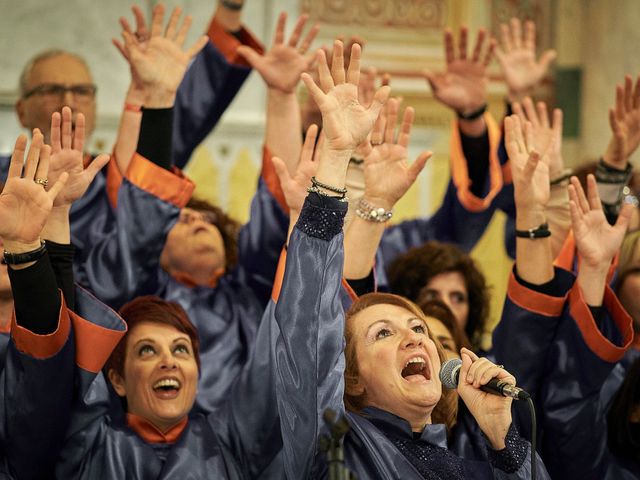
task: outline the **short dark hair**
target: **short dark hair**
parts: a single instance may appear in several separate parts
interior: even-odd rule
[[[238,264],[238,236],[241,224],[228,215],[220,208],[204,200],[192,198],[185,207],[199,211],[206,211],[214,214],[215,220],[213,223],[218,229],[222,237],[225,249],[225,268],[227,272]]]
[[[128,326],[128,331],[120,341],[109,358],[105,366],[105,373],[114,370],[119,376],[124,377],[124,373],[127,341],[128,335],[136,325],[146,322],[171,326],[184,333],[190,338],[194,355],[199,370],[200,372],[199,339],[197,330],[190,321],[184,309],[178,304],[174,302],[168,302],[156,296],[141,296],[127,303],[120,309],[119,313]]]

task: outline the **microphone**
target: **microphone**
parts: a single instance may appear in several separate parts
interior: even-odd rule
[[[492,378],[487,384],[480,387],[482,391],[499,396],[509,397],[518,400],[525,400],[531,397],[527,392],[520,388],[505,382],[496,378]],[[444,387],[450,389],[457,389],[459,381],[459,374],[462,364],[462,360],[458,359],[452,359],[447,361],[442,365],[439,376]]]

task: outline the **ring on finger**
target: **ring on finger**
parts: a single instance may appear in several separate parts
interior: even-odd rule
[[[45,190],[48,185],[48,179],[44,178],[37,178],[33,181],[37,184],[41,185]]]

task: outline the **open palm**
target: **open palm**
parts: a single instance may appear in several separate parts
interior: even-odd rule
[[[576,244],[581,260],[591,266],[608,265],[619,250],[627,230],[633,207],[629,205],[624,205],[614,226],[609,224],[604,214],[597,189],[596,181],[594,175],[589,175],[587,181],[588,199],[576,177],[572,177],[569,189],[571,220]]]
[[[183,78],[190,60],[207,42],[206,37],[200,37],[192,47],[183,51],[183,44],[191,24],[191,18],[187,15],[180,30],[177,29],[181,11],[179,7],[173,10],[165,32],[162,33],[164,13],[164,7],[161,3],[153,9],[151,36],[147,42],[142,42],[125,29],[122,34],[125,41],[124,48],[131,65],[132,73],[140,82],[144,88],[161,88],[167,91],[176,91]]]
[[[495,46],[495,42],[491,40],[487,49],[483,54],[486,33],[484,29],[479,30],[472,55],[468,56],[467,47],[468,27],[461,27],[458,45],[458,55],[455,54],[455,44],[452,32],[447,29],[444,33],[444,38],[446,61],[446,70],[442,73],[425,72],[425,76],[431,87],[435,98],[453,110],[463,113],[469,113],[477,110],[486,104],[487,95],[486,91],[488,82],[487,66],[491,60]]]
[[[515,115],[505,118],[505,144],[510,162],[514,187],[514,199],[518,209],[534,208],[544,208],[550,199],[549,158],[546,152],[538,152],[533,148],[534,140],[531,127],[528,122],[524,124],[524,130],[520,119]]]
[[[353,151],[367,136],[371,130],[389,94],[389,87],[385,86],[380,88],[375,94],[371,105],[367,109],[358,102],[358,87],[360,71],[360,46],[356,44],[353,46],[348,70],[345,74],[342,42],[336,40],[332,60],[332,67],[331,72],[327,65],[325,51],[318,51],[318,65],[320,88],[307,73],[303,74],[302,78],[322,113],[323,123],[323,129],[327,149],[334,151]]]
[[[525,22],[524,35],[520,20],[513,17],[509,25],[501,24],[501,45],[496,51],[496,55],[501,67],[508,87],[511,92],[525,92],[539,83],[547,72],[551,63],[556,56],[555,51],[549,50],[542,54],[540,59],[536,60],[536,33],[535,24],[530,21]]]
[[[22,176],[24,156],[27,140],[23,134],[17,139],[12,157],[7,180],[4,188],[0,196],[0,235],[6,243],[15,242],[28,244],[37,241],[51,211],[55,197],[59,193],[67,178],[66,174],[61,175],[57,182],[47,191],[34,180],[47,178],[50,147],[43,144],[43,135],[36,130],[24,166],[24,176]]]
[[[309,69],[314,58],[307,57],[306,53],[319,31],[319,26],[313,26],[309,31],[303,41],[298,45],[304,27],[308,19],[308,15],[302,15],[298,20],[290,39],[286,44],[284,40],[284,33],[287,16],[283,11],[279,17],[273,44],[270,50],[263,55],[261,55],[249,46],[242,46],[238,48],[238,53],[242,55],[256,71],[258,71],[269,88],[276,89],[286,93],[293,93],[299,82],[301,74]]]
[[[85,170],[83,149],[85,130],[85,120],[82,114],[77,115],[74,135],[72,140],[72,113],[69,107],[63,107],[62,114],[56,112],[52,115],[51,130],[51,140],[52,146],[48,178],[50,182],[56,182],[65,171],[69,176],[63,189],[55,199],[54,206],[69,206],[84,195],[99,170],[105,166],[109,159],[109,155],[99,155]]]
[[[397,140],[395,140],[395,127],[398,114],[399,101],[395,99],[390,99],[385,108],[385,115],[381,114],[372,133],[375,144],[364,160],[365,198],[379,206],[389,209],[402,197],[415,181],[418,175],[422,170],[432,152],[423,152],[413,164],[409,164],[408,157],[408,148],[411,128],[414,118],[414,110],[410,107],[405,110],[404,116]],[[384,137],[383,143],[378,143],[378,139]]]

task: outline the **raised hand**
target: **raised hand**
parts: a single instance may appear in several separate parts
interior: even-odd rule
[[[311,177],[315,175],[317,169],[318,163],[314,161],[314,151],[316,147],[316,141],[318,134],[318,127],[312,124],[308,129],[306,134],[299,161],[294,174],[290,174],[287,166],[284,160],[278,157],[273,157],[272,160],[284,194],[287,205],[291,211],[299,213],[307,195],[307,190],[311,183]]]
[[[371,134],[371,145],[364,159],[364,174],[365,184],[364,197],[368,202],[388,210],[402,197],[415,181],[433,152],[422,152],[413,164],[408,163],[408,147],[410,139],[410,133],[414,118],[414,111],[412,107],[407,107],[396,139],[395,135],[399,106],[399,99],[389,99],[385,108],[386,112],[382,112]]]
[[[510,425],[512,421],[511,410],[512,399],[487,393],[479,389],[494,377],[512,385],[516,384],[515,378],[503,368],[496,365],[485,358],[479,358],[474,352],[462,347],[461,352],[462,365],[459,376],[458,392],[460,397],[476,420],[482,431],[486,435],[494,449],[499,450],[505,447],[504,441]]]
[[[343,45],[341,41],[336,41],[334,45],[331,71],[327,64],[325,52],[320,49],[317,54],[319,79],[320,87],[315,83],[309,74],[303,73],[302,78],[307,88],[317,104],[322,114],[326,150],[334,152],[346,152],[350,155],[353,150],[366,138],[389,95],[390,90],[388,86],[381,87],[375,94],[371,105],[367,109],[358,102],[358,88],[360,73],[360,61],[361,47],[355,43],[352,49],[349,66],[345,76]]]
[[[183,45],[192,21],[190,16],[186,16],[180,28],[178,26],[182,10],[179,6],[174,9],[164,31],[163,27],[165,8],[163,4],[157,4],[153,10],[150,37],[148,41],[138,38],[125,28],[122,33],[124,40],[124,56],[129,60],[132,71],[145,91],[145,106],[153,108],[160,108],[172,106],[176,91],[183,78],[187,67],[192,57],[204,47],[208,40],[206,36],[202,36],[188,50],[183,50]]]
[[[146,49],[150,36],[144,15],[140,7],[135,4],[132,9],[136,22],[136,30],[134,32],[126,18],[120,17],[119,22],[122,28],[122,30],[135,37],[139,46],[142,50]],[[135,91],[142,91],[143,87],[142,82],[137,73],[132,67],[129,57],[129,53],[122,42],[114,38],[112,42],[130,66],[132,80],[131,89]],[[144,98],[140,98],[140,102],[144,102]]]
[[[39,245],[39,236],[52,209],[54,200],[63,187],[68,177],[66,173],[61,174],[56,182],[47,190],[49,163],[51,148],[44,144],[43,134],[36,128],[33,133],[31,145],[28,151],[26,160],[23,164],[27,141],[26,136],[20,135],[17,139],[11,159],[7,180],[0,196],[0,233],[6,250],[15,253],[21,251],[27,251]]]
[[[457,58],[455,51],[455,44],[451,30],[446,29],[444,35],[446,66],[446,71],[442,73],[425,72],[425,76],[433,91],[435,98],[450,108],[461,113],[471,113],[481,108],[487,101],[487,87],[488,81],[487,66],[491,60],[495,46],[495,41],[491,39],[488,48],[484,48],[486,32],[483,28],[478,31],[476,43],[470,59],[467,53],[467,47],[468,27],[461,27]]]
[[[511,101],[519,100],[522,95],[526,95],[530,89],[539,83],[547,72],[551,63],[556,58],[556,51],[547,49],[536,61],[536,26],[531,20],[524,23],[525,30],[523,35],[520,19],[512,18],[509,25],[501,24],[501,45],[496,50],[496,55],[503,71],[509,92]]]
[[[49,172],[48,176],[49,182],[55,183],[65,171],[69,175],[63,189],[55,199],[54,206],[59,207],[66,206],[70,207],[72,203],[82,197],[97,174],[108,162],[110,157],[106,154],[98,155],[85,169],[83,148],[85,136],[85,122],[83,114],[77,114],[74,130],[73,127],[71,108],[64,106],[61,114],[56,112],[52,115],[51,126],[51,156],[49,162]]]
[[[299,42],[309,15],[300,16],[287,43],[284,38],[287,15],[284,11],[279,16],[273,43],[269,51],[262,55],[248,46],[243,45],[238,48],[238,53],[244,57],[254,69],[258,71],[269,88],[278,90],[284,93],[293,93],[297,87],[301,74],[308,70],[313,60],[313,56],[305,56],[319,30],[319,26],[315,25],[309,30],[304,39]]]
[[[534,149],[535,139],[531,122],[525,122],[524,127],[517,115],[506,117],[504,123],[506,140],[505,144],[510,162],[514,187],[514,196],[516,207],[519,213],[524,211],[535,212],[544,216],[544,209],[550,197],[549,156],[546,151],[540,152]],[[553,148],[553,140],[548,148]]]
[[[615,108],[609,108],[609,122],[613,134],[603,158],[605,162],[615,168],[622,170],[626,168],[629,157],[633,154],[640,144],[640,75],[636,80],[634,88],[631,75],[625,75],[624,86],[616,85],[616,101]]]
[[[571,221],[577,249],[581,260],[581,265],[608,270],[610,264],[622,244],[634,207],[630,204],[624,203],[616,222],[613,226],[607,222],[600,199],[595,178],[592,174],[587,176],[587,196],[576,177],[572,177],[569,187]]]
[[[552,180],[560,176],[564,169],[564,165],[561,151],[563,111],[557,108],[553,110],[553,117],[550,123],[546,102],[538,102],[535,107],[531,98],[527,96],[521,103],[515,101],[512,106],[514,114],[518,116],[523,126],[526,121],[530,122],[532,131],[533,143],[533,148],[539,152],[547,152],[549,156],[549,163],[550,177]]]

